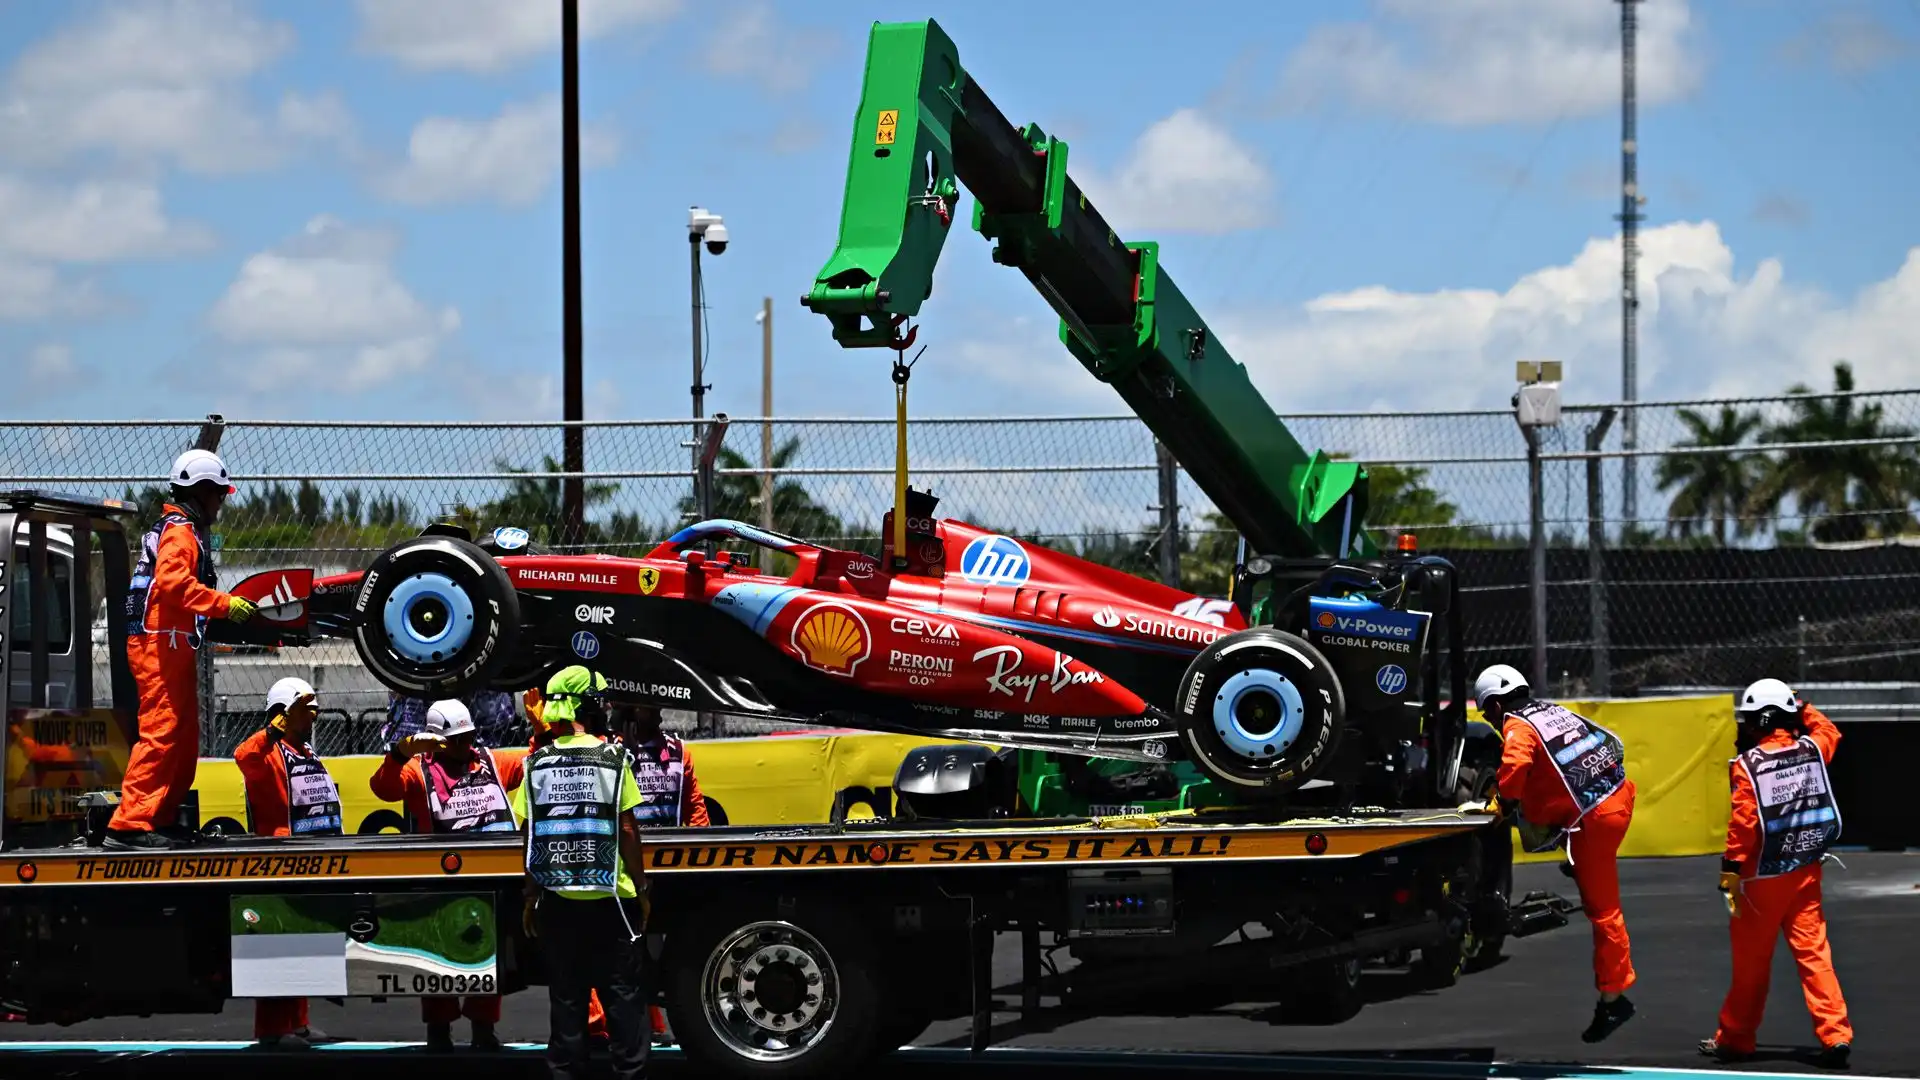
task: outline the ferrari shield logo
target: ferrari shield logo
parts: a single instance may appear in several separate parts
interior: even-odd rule
[[[639,572],[639,585],[643,595],[650,595],[657,587],[660,575],[657,569],[650,567],[644,567]]]

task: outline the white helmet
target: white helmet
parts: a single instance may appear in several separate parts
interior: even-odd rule
[[[189,488],[201,483],[216,483],[224,487],[227,494],[233,494],[236,490],[231,484],[227,468],[219,457],[211,451],[193,448],[180,455],[175,461],[168,480],[174,487]]]
[[[469,710],[465,704],[455,698],[433,702],[426,715],[425,727],[426,733],[446,738],[474,731],[475,727]]]
[[[1803,702],[1789,685],[1779,679],[1767,678],[1752,683],[1742,694],[1736,712],[1757,718],[1768,710],[1776,710],[1788,715],[1799,715]]]
[[[302,697],[316,696],[316,692],[310,684],[299,678],[290,677],[280,679],[272,685],[267,696],[268,712],[286,712]]]
[[[1485,669],[1476,680],[1474,690],[1475,703],[1484,709],[1489,697],[1504,696],[1515,691],[1529,688],[1527,680],[1517,669],[1505,664],[1495,664]]]

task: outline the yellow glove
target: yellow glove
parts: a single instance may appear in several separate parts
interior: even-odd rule
[[[252,602],[241,597],[233,596],[226,617],[234,623],[242,623],[252,618],[257,612],[257,606]]]
[[[1740,878],[1738,872],[1722,872],[1719,876],[1719,889],[1722,893],[1730,916],[1738,914],[1737,894],[1740,888]]]
[[[445,747],[446,742],[441,736],[422,732],[407,736],[397,741],[393,748],[394,754],[405,759],[423,753],[435,752]]]

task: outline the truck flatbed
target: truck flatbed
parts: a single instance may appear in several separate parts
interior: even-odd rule
[[[1269,821],[1220,820],[1230,815],[1183,813],[1083,819],[1003,820],[942,824],[885,820],[824,825],[659,830],[643,838],[648,875],[691,875],[706,871],[807,871],[1065,865],[1095,866],[1351,859],[1443,836],[1476,832],[1494,821],[1489,814],[1423,810],[1399,810]],[[100,884],[223,884],[277,882],[374,882],[518,879],[524,875],[521,834],[458,839],[421,835],[380,834],[306,839],[242,837],[187,849],[143,853],[79,846],[0,852],[0,890]]]

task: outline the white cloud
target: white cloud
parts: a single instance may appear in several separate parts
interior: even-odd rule
[[[0,250],[36,259],[67,262],[94,262],[201,251],[214,243],[211,231],[202,225],[170,221],[163,212],[159,191],[153,185],[115,181],[87,181],[65,190],[33,184],[0,173]]]
[[[1570,262],[1531,272],[1504,290],[1454,289],[1409,294],[1378,285],[1320,297],[1289,313],[1228,314],[1214,323],[1234,356],[1247,366],[1257,385],[1278,409],[1503,407],[1511,391],[1512,365],[1518,359],[1555,358],[1567,362],[1569,400],[1616,400],[1619,395],[1619,241],[1615,237],[1591,240]],[[1826,386],[1834,360],[1851,359],[1864,389],[1911,385],[1920,380],[1920,247],[1914,248],[1894,275],[1845,302],[1787,280],[1780,260],[1767,258],[1743,276],[1714,222],[1676,222],[1642,232],[1640,396],[1778,393],[1797,379]]]
[[[92,281],[76,282],[63,277],[55,266],[22,259],[0,252],[0,321],[38,321],[55,318],[91,315],[103,310],[106,305]]]
[[[209,313],[207,322],[217,336],[249,353],[226,366],[229,376],[250,392],[294,392],[301,380],[325,379],[328,389],[354,394],[423,369],[460,325],[459,311],[451,306],[435,310],[419,299],[396,277],[392,264],[399,240],[388,231],[352,227],[325,215],[309,222],[302,233],[278,247],[251,256]]]
[[[92,373],[76,363],[70,345],[49,342],[37,345],[9,363],[8,386],[9,400],[15,404],[28,404],[66,395],[82,389]],[[59,452],[58,448],[48,445],[47,450]]]
[[[1783,52],[1789,60],[1802,63],[1812,60],[1824,63],[1837,72],[1850,75],[1868,73],[1920,51],[1920,43],[1907,37],[1866,11],[1829,10],[1821,20],[1784,45]]]
[[[269,167],[283,161],[298,139],[314,135],[315,103],[292,95],[276,115],[265,115],[251,99],[246,82],[286,54],[295,37],[288,24],[263,21],[237,0],[136,0],[101,7],[96,15],[68,25],[24,51],[0,88],[0,156],[15,164],[53,164],[79,155],[100,154],[141,162],[164,162],[198,174],[223,174]],[[330,136],[339,126],[338,116],[325,129]]]
[[[1279,89],[1282,102],[1293,107],[1320,105],[1327,99],[1344,100],[1361,109],[1456,125],[1549,121],[1558,117],[1603,113],[1618,108],[1620,55],[1619,4],[1578,0],[1375,0],[1371,22],[1330,24],[1316,28],[1284,64]],[[1700,85],[1704,61],[1693,48],[1692,17],[1685,0],[1637,4],[1636,65],[1639,103],[1647,108],[1685,97]]]
[[[783,24],[771,4],[760,2],[737,8],[731,16],[717,25],[705,48],[703,63],[710,73],[724,77],[754,80],[771,95],[790,94],[807,88],[817,67],[834,56],[840,42],[836,35],[817,29]]]
[[[1609,402],[1620,398],[1619,240],[1591,239],[1569,261],[1532,271],[1503,288],[1457,288],[1411,293],[1380,284],[1326,295],[1287,309],[1221,310],[1190,292],[1234,359],[1245,365],[1257,389],[1277,411],[1504,409],[1511,395],[1514,360],[1556,358],[1567,363],[1567,401]],[[1845,299],[1790,280],[1778,258],[1742,268],[1713,221],[1669,223],[1641,234],[1640,398],[1778,394],[1795,382],[1830,387],[1832,363],[1850,359],[1862,390],[1920,386],[1920,246],[1914,246],[1890,276]],[[1016,319],[991,335],[949,346],[959,354],[957,368],[1024,393],[1033,412],[1125,412],[1114,392],[1082,369],[1049,332],[1051,321]]]
[[[521,206],[539,199],[560,168],[562,133],[558,98],[550,95],[534,101],[507,104],[497,116],[482,121],[433,116],[418,122],[410,136],[406,161],[379,177],[375,185],[390,199],[415,204],[487,201]],[[591,167],[608,163],[617,155],[618,139],[609,129],[582,125],[582,165]]]
[[[478,73],[494,73],[558,47],[561,31],[559,4],[528,0],[359,0],[361,49],[393,58],[405,66],[421,70],[461,70]],[[668,21],[680,12],[681,0],[581,0],[579,33],[583,43],[631,27]]]
[[[1138,137],[1127,159],[1111,173],[1069,168],[1082,189],[1112,227],[1124,235],[1146,232],[1185,232],[1216,235],[1271,223],[1274,182],[1269,171],[1248,148],[1198,110],[1187,107],[1156,122]]]
[[[557,420],[562,417],[564,404],[560,381],[556,376],[461,365],[458,369],[445,371],[445,384],[454,390],[470,418],[478,420]],[[620,419],[622,397],[614,381],[603,379],[586,388],[583,398],[586,420],[593,421]]]

